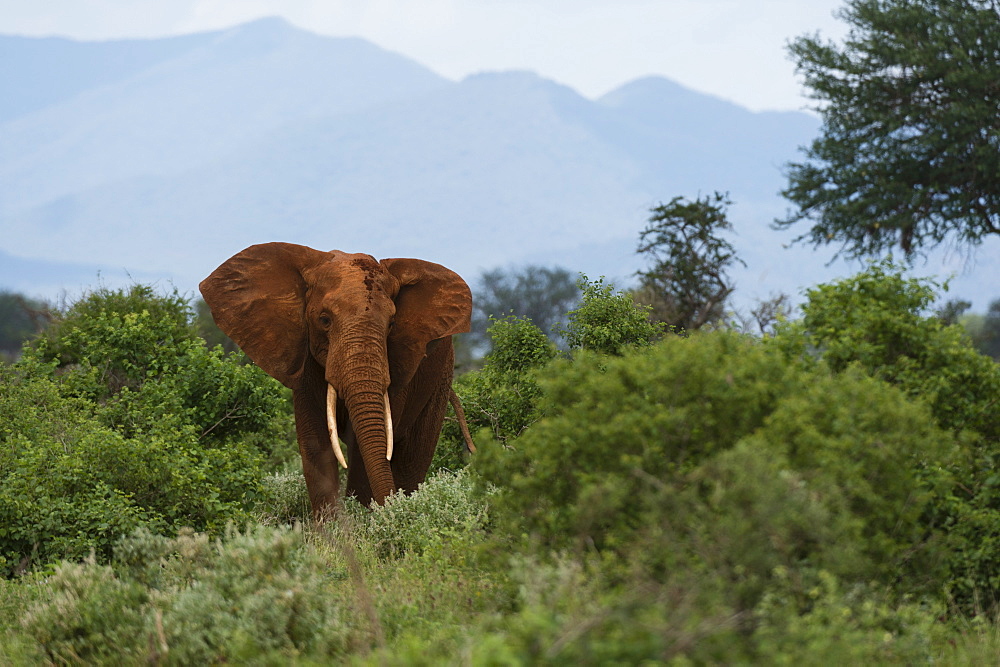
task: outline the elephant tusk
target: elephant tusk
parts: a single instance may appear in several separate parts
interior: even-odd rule
[[[337,397],[336,392],[332,385],[328,385],[327,400],[327,419],[331,442],[334,452],[341,466],[345,469],[348,467],[340,446],[337,428],[336,415],[336,403]]]
[[[394,440],[392,424],[392,419],[388,394],[387,391],[384,396],[387,442],[386,459],[391,461],[393,450]]]

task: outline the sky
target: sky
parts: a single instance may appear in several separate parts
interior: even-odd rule
[[[834,16],[844,0],[466,0],[0,0],[0,35],[61,36],[85,40],[158,37],[225,28],[262,17],[279,15],[298,27],[324,35],[362,37],[386,49],[405,55],[454,81],[482,71],[529,70],[595,98],[627,82],[648,75],[662,75],[695,90],[730,100],[753,110],[803,110],[811,106],[785,47],[796,36],[818,33],[825,38],[841,39],[846,26]]]

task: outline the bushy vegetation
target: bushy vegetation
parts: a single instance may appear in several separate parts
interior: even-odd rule
[[[600,282],[582,284],[583,300],[564,326],[573,348],[560,352],[531,321],[512,317],[492,321],[493,346],[481,369],[456,380],[479,447],[468,467],[455,422],[447,424],[433,473],[419,491],[369,511],[348,500],[335,520],[312,524],[300,471],[274,453],[274,443],[287,442],[288,416],[280,387],[240,360],[206,348],[191,334],[183,300],[140,293],[91,296],[108,304],[152,299],[165,309],[81,306],[14,364],[0,369],[0,511],[6,569],[0,596],[0,662],[20,664],[258,663],[465,664],[811,663],[907,663],[979,664],[996,660],[1000,514],[996,488],[998,365],[972,349],[968,335],[930,312],[938,287],[880,262],[859,275],[810,290],[800,316],[761,338],[722,329],[668,335],[624,295]]]
[[[61,558],[82,558],[93,552],[105,562],[117,537],[143,526],[158,534],[184,527],[217,533],[230,522],[245,522],[261,488],[262,463],[288,446],[290,420],[280,387],[258,369],[216,349],[210,350],[192,331],[186,301],[176,295],[158,296],[149,287],[137,286],[127,290],[93,292],[69,308],[45,334],[27,347],[18,363],[0,367],[0,571],[6,575]]]

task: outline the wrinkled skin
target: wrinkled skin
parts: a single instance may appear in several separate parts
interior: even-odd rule
[[[335,508],[339,492],[338,462],[332,445],[327,414],[328,385],[336,391],[337,429],[347,451],[347,493],[365,504],[379,503],[396,490],[413,491],[424,480],[439,436],[451,391],[454,363],[451,334],[470,331],[471,291],[457,274],[437,264],[415,259],[386,259],[379,261],[368,255],[321,251],[284,242],[251,246],[226,261],[199,285],[219,327],[260,367],[292,390],[298,443],[313,513],[319,517]],[[385,414],[386,394],[390,405],[393,447],[388,461],[388,432]]]

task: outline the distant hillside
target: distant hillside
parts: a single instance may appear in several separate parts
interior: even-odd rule
[[[731,191],[738,247],[750,266],[737,277],[747,297],[797,289],[833,272],[808,249],[783,250],[791,235],[772,232],[768,223],[783,212],[781,167],[817,132],[817,119],[805,113],[756,113],[655,77],[632,82],[594,101],[557,83],[527,72],[483,73],[456,83],[362,40],[319,37],[272,18],[225,30],[169,39],[82,43],[68,40],[0,37],[4,97],[0,106],[0,249],[15,257],[142,270],[190,290],[221,261],[251,243],[275,239],[386,256],[417,256],[448,264],[472,281],[481,269],[518,262],[555,263],[596,276],[627,278],[638,268],[633,245],[652,205],[678,195]],[[3,262],[0,286],[12,283],[12,263]]]

